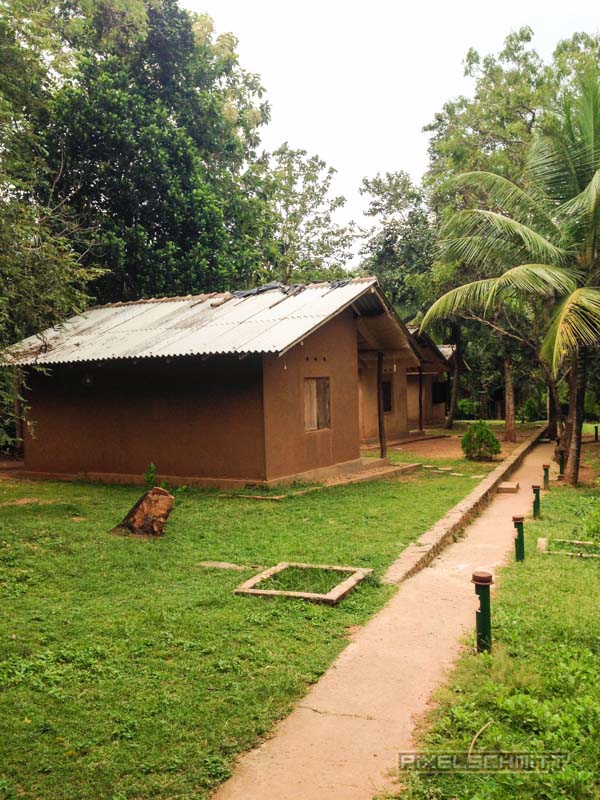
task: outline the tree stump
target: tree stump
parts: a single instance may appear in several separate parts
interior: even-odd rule
[[[115,532],[122,532],[126,531],[137,535],[160,536],[164,534],[167,521],[174,503],[174,498],[167,490],[155,486],[144,494],[131,509],[117,528],[115,528]]]

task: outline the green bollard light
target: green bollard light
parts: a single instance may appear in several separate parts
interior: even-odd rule
[[[549,490],[550,486],[550,482],[549,473],[550,464],[545,464],[543,465],[544,477],[544,490]]]
[[[541,487],[538,485],[532,485],[533,495],[534,493],[533,510],[533,519],[539,519],[541,515],[541,511],[540,494]]]
[[[599,425],[595,425],[594,428],[595,433],[595,437],[594,441],[597,442],[599,441],[598,432]]]
[[[480,601],[480,606],[476,613],[476,626],[477,652],[491,652],[492,646],[491,618],[490,589],[493,579],[491,574],[486,572],[474,572],[472,575],[472,583],[475,584],[475,592]]]
[[[516,530],[515,539],[515,560],[520,562],[525,560],[524,524],[524,516],[512,516],[513,523]]]

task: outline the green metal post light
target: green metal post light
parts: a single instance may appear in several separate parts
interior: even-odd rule
[[[516,561],[524,561],[525,557],[524,525],[524,516],[512,516],[513,522],[516,531],[515,536],[515,555]]]
[[[476,612],[476,630],[477,652],[491,652],[492,646],[491,617],[490,588],[493,582],[493,578],[491,574],[487,572],[477,571],[472,574],[472,582],[475,586],[475,593],[479,597],[480,605]]]
[[[539,519],[541,515],[541,504],[540,495],[541,489],[540,485],[532,485],[533,495],[534,493],[533,508],[533,515],[534,519]]]
[[[550,481],[549,474],[550,464],[545,464],[543,465],[544,477],[544,490],[549,490],[550,486]]]

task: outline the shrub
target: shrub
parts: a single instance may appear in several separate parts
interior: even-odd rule
[[[518,417],[529,422],[534,422],[545,418],[546,411],[541,399],[538,397],[528,397],[517,413]]]
[[[461,445],[467,459],[474,460],[491,460],[493,456],[499,453],[501,449],[500,444],[489,425],[481,420],[469,426],[462,438]]]
[[[148,466],[147,470],[144,476],[146,490],[149,490],[156,486],[156,477],[157,473],[155,464],[152,461]]]
[[[148,491],[157,486],[163,489],[168,490],[168,485],[166,481],[157,482],[157,470],[155,465],[152,461],[148,466],[147,470],[144,476],[145,486],[146,490]],[[182,487],[180,488],[184,489],[187,487]]]
[[[588,388],[585,395],[585,402],[584,406],[585,418],[588,421],[597,421],[600,417],[600,404],[596,393],[592,388]]]
[[[475,419],[479,414],[479,402],[470,398],[459,398],[457,404],[457,418],[464,419]]]

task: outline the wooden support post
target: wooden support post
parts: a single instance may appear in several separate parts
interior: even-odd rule
[[[378,417],[378,426],[380,449],[380,454],[381,458],[386,458],[387,454],[387,448],[385,426],[385,419],[383,397],[383,352],[378,352],[377,357],[377,395]]]
[[[419,367],[419,416],[419,431],[423,431],[423,374],[423,369],[421,364]]]

